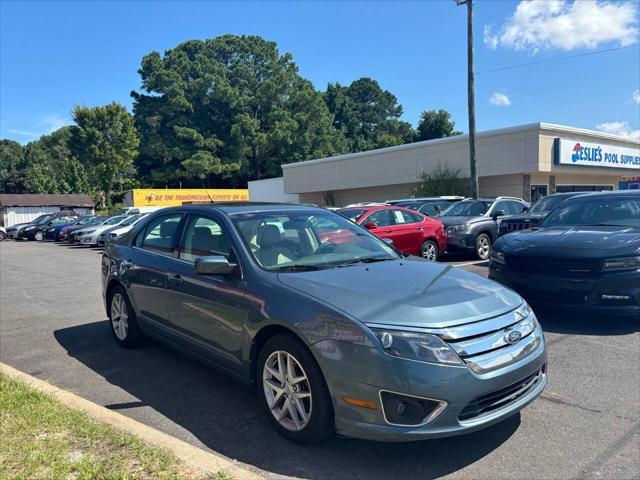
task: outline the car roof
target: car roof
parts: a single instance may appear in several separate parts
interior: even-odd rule
[[[275,212],[303,210],[316,210],[325,212],[330,211],[312,204],[295,204],[268,202],[220,202],[218,203],[197,203],[187,204],[180,206],[167,207],[157,211],[151,212],[148,216],[169,211],[193,211],[214,210],[227,215],[231,215],[241,213],[268,212]]]
[[[586,198],[611,197],[636,197],[640,199],[640,192],[637,190],[616,190],[612,191],[588,192],[574,192],[579,193],[570,199],[575,201],[582,200]]]

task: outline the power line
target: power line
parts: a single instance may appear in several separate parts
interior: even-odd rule
[[[618,47],[592,52],[588,52],[579,54],[571,55],[532,62],[507,66],[476,72],[477,75],[513,69],[529,66],[553,62],[556,61],[574,58],[600,54],[636,47],[640,46],[640,43],[631,45]]]

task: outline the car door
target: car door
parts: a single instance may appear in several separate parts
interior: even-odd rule
[[[167,273],[169,319],[176,334],[202,355],[228,370],[237,373],[241,373],[243,327],[248,315],[244,294],[245,288],[239,269],[236,274],[222,275],[201,275],[196,273],[194,265],[196,257],[219,255],[226,257],[232,263],[238,263],[232,246],[232,242],[221,219],[214,214],[190,214],[184,227],[178,259]]]
[[[392,229],[393,221],[389,209],[379,209],[360,219],[358,223],[366,227],[370,223],[375,223],[376,227],[368,229],[372,233],[380,238],[389,238],[393,240],[392,236],[393,232]]]
[[[177,261],[179,237],[185,215],[181,213],[173,213],[158,217],[152,220],[146,228],[137,235],[134,242],[130,257],[123,259],[125,281],[129,286],[130,298],[143,323],[162,334],[168,334],[170,328],[167,304],[167,272],[172,270],[173,264]]]
[[[423,217],[417,214],[398,209],[394,209],[390,211],[394,223],[391,236],[395,247],[405,253],[415,255],[419,255],[422,241],[424,226],[422,223]]]

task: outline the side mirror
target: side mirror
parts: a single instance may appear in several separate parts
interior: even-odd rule
[[[370,230],[378,227],[377,223],[372,221],[370,222],[363,223],[365,228]]]
[[[229,263],[227,259],[223,256],[204,256],[195,258],[195,272],[202,275],[224,275],[229,274],[234,271],[237,265]]]
[[[505,216],[505,211],[503,210],[495,210],[493,213],[493,218],[497,218],[503,216]]]
[[[391,246],[393,246],[394,243],[392,239],[388,238],[383,238],[385,239],[382,239],[385,243]]]

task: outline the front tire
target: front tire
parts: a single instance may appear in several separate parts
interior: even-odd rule
[[[0,231],[0,241],[5,240],[6,237],[4,232]]]
[[[35,241],[43,241],[44,239],[44,232],[42,231],[37,231],[34,233],[34,237],[33,237]]]
[[[421,250],[421,256],[426,259],[432,261],[437,261],[439,256],[439,252],[437,244],[432,240],[428,240],[423,243]]]
[[[476,253],[477,257],[481,260],[486,260],[490,258],[491,244],[492,244],[491,239],[489,235],[485,233],[482,233],[477,236],[475,244],[476,248]]]
[[[330,394],[321,371],[309,350],[292,335],[280,334],[269,339],[260,351],[257,364],[256,380],[259,397],[265,411],[277,431],[290,440],[300,443],[313,443],[334,434],[334,414]]]
[[[141,343],[142,335],[140,331],[135,313],[125,289],[121,286],[116,286],[110,294],[108,302],[108,313],[110,328],[116,343],[125,348],[132,348],[137,346]]]

